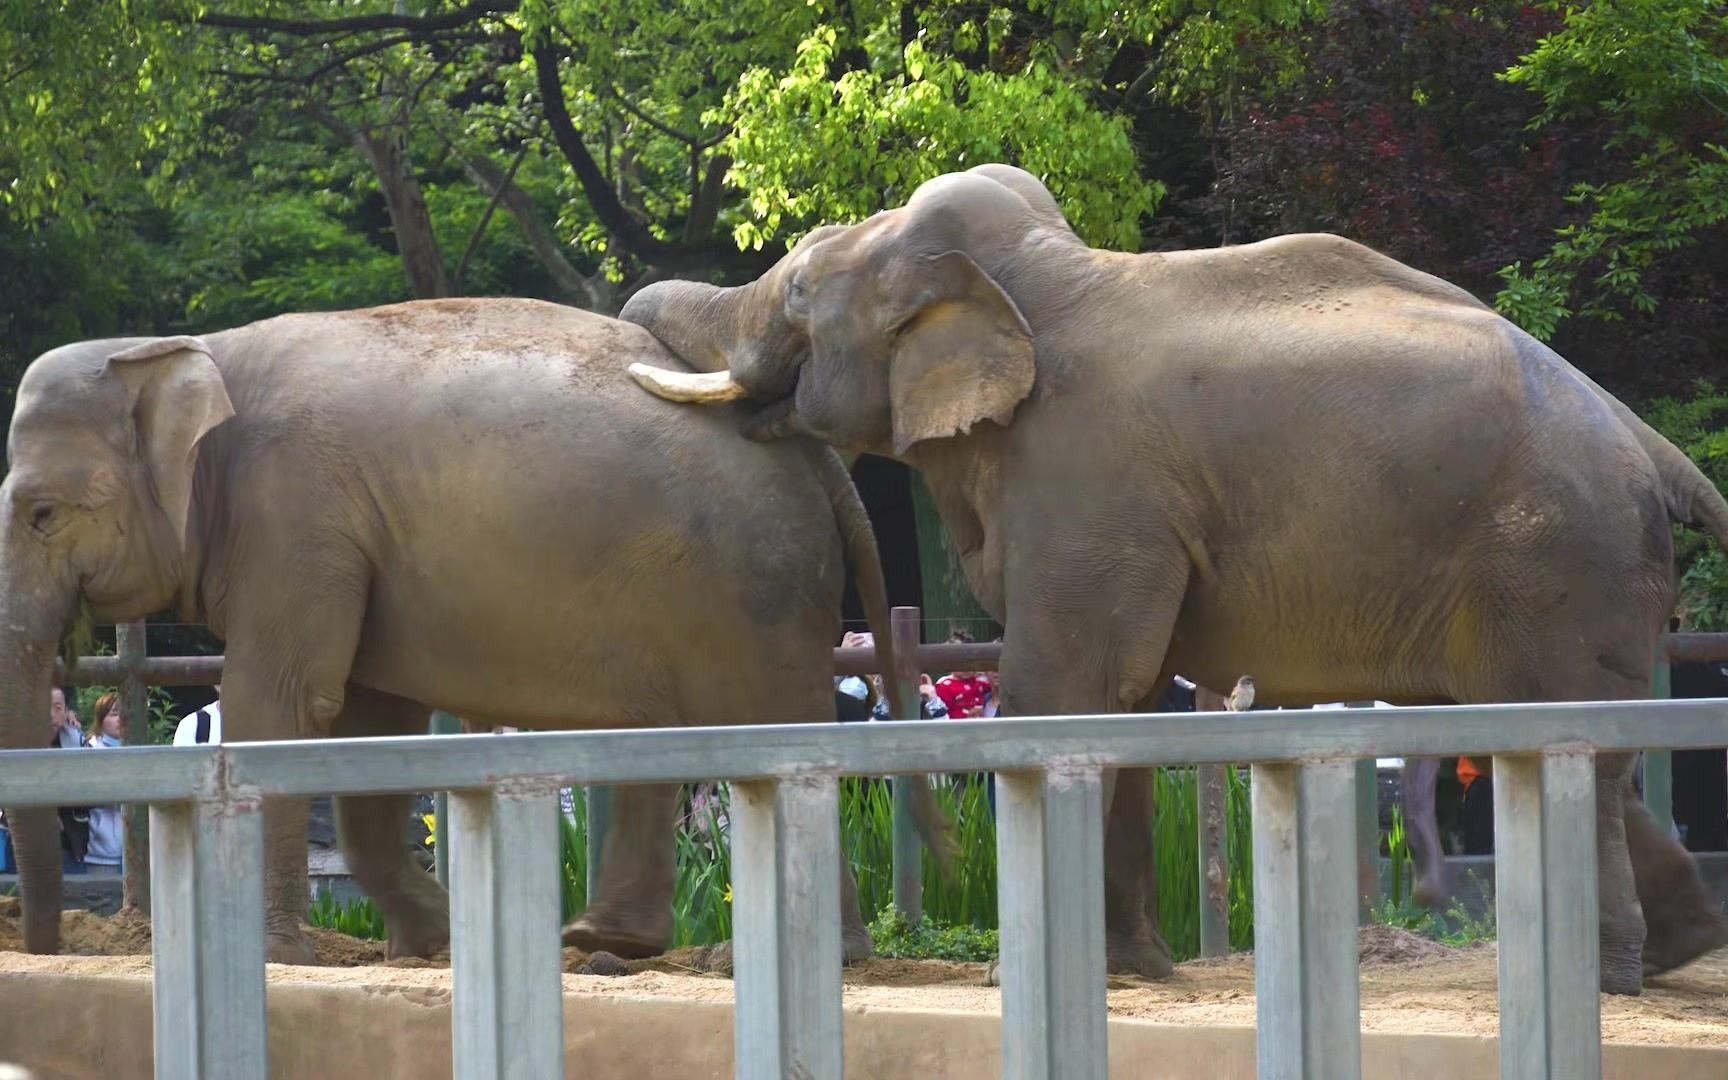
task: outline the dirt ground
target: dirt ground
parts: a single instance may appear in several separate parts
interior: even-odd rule
[[[1497,1028],[1495,952],[1491,943],[1456,949],[1389,926],[1371,926],[1361,931],[1361,992],[1364,1030],[1493,1036]],[[1640,997],[1602,997],[1603,1033],[1608,1042],[1728,1046],[1728,954],[1726,950],[1651,982]],[[1156,983],[1122,975],[1110,977],[1108,999],[1111,1015],[1182,1024],[1251,1026],[1254,1022],[1254,975],[1252,955],[1240,954],[1226,959],[1194,961],[1180,965],[1172,979]],[[1000,1008],[999,990],[983,985],[983,964],[875,959],[845,970],[847,1005],[996,1013]],[[565,949],[566,989],[590,994],[675,997],[688,1000],[730,1001],[731,980],[711,969],[709,950],[689,947],[650,960],[626,962]],[[448,991],[448,957],[384,961],[382,945],[316,929],[310,931],[322,968],[271,968],[271,977],[319,983],[391,985],[410,995]],[[63,914],[63,953],[96,959],[65,961],[65,968],[82,974],[147,972],[151,932],[147,916],[130,910],[105,919],[81,910]],[[21,951],[15,899],[0,898],[0,953]]]

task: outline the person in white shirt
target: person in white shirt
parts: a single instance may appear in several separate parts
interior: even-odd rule
[[[218,699],[183,717],[177,726],[173,739],[173,745],[196,745],[202,743],[219,743],[221,739],[221,710],[220,706],[221,684],[217,682],[214,686]]]

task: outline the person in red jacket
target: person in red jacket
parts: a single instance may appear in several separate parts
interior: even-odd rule
[[[988,675],[973,671],[955,671],[935,681],[935,691],[946,707],[950,718],[963,719],[985,716],[994,698],[994,682]],[[948,643],[972,643],[972,636],[963,630],[954,630],[948,637]]]

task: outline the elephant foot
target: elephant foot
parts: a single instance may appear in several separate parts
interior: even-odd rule
[[[562,939],[565,945],[576,947],[587,953],[607,952],[626,960],[643,959],[659,955],[666,950],[670,936],[670,930],[655,934],[645,933],[634,927],[616,925],[602,913],[591,910],[579,915],[563,928]]]
[[[1629,996],[1640,996],[1642,991],[1643,971],[1641,958],[1643,946],[1643,935],[1640,931],[1635,937],[1624,936],[1625,927],[1621,927],[1622,932],[1602,939],[1599,946],[1600,989],[1602,993]]]
[[[1625,996],[1641,996],[1642,986],[1642,975],[1640,971],[1623,963],[1611,965],[1604,963],[1601,969],[1600,986],[1601,993]]]
[[[266,962],[273,963],[306,966],[321,966],[321,961],[317,958],[310,940],[298,927],[291,931],[267,929],[265,942]]]
[[[1415,883],[1411,896],[1413,902],[1417,907],[1438,910],[1449,897],[1450,891],[1443,880],[1436,878],[1422,878]]]
[[[1110,974],[1132,974],[1151,980],[1165,980],[1173,974],[1174,964],[1168,947],[1161,937],[1154,932],[1148,937],[1140,937],[1129,940],[1108,940],[1106,951],[1106,971]]]
[[[430,959],[447,947],[450,941],[450,936],[447,912],[437,912],[435,917],[428,916],[425,920],[403,920],[390,927],[385,947],[385,959],[393,959],[407,957]]]
[[[402,892],[388,894],[389,903],[384,905],[387,929],[386,958],[413,957],[430,959],[450,944],[448,892],[431,874],[410,870],[404,875]]]
[[[1665,921],[1652,923],[1642,953],[1642,972],[1644,976],[1654,976],[1676,969],[1728,944],[1728,923],[1718,914],[1712,913],[1699,921],[1687,923]]]
[[[842,957],[843,966],[848,966],[875,956],[873,943],[867,931],[861,929],[855,930],[843,930],[842,939],[843,952]]]

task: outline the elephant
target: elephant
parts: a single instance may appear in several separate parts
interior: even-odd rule
[[[798,435],[902,461],[922,474],[975,597],[1002,626],[1002,714],[1053,715],[1145,710],[1174,672],[1211,687],[1252,671],[1263,705],[1370,699],[1410,705],[1637,699],[1649,696],[1650,660],[1675,596],[1671,522],[1699,524],[1728,544],[1728,504],[1684,454],[1567,361],[1463,289],[1341,236],[1306,232],[1216,249],[1125,253],[1090,248],[1036,176],[996,162],[925,180],[903,204],[853,224],[818,227],[754,281],[728,288],[677,279],[645,286],[620,310],[702,373],[631,369],[646,391],[687,403],[748,401],[757,407],[744,432],[760,441]],[[1728,941],[1728,926],[1691,862],[1628,789],[1631,754],[1601,755],[1597,772],[1601,987],[1619,994]],[[1110,969],[1159,976],[1170,966],[1149,902],[1145,774],[1126,770],[1106,783],[1106,937]]]
[[[833,650],[848,560],[888,671],[893,663],[886,594],[873,531],[839,454],[814,440],[771,445],[739,437],[740,415],[693,424],[680,408],[643,395],[624,373],[629,362],[676,363],[641,327],[549,302],[505,298],[420,301],[349,311],[288,314],[205,335],[79,341],[41,354],[23,374],[10,431],[0,535],[0,746],[37,747],[58,644],[82,611],[103,622],[139,619],[173,606],[223,639],[225,741],[424,734],[431,709],[445,709],[473,723],[549,729],[833,721]],[[629,958],[655,954],[671,942],[677,784],[619,787],[595,897],[565,929],[565,941]],[[409,796],[363,795],[336,799],[338,836],[352,873],[386,916],[389,955],[430,956],[449,941],[446,891],[411,859],[404,835]],[[280,962],[315,962],[301,925],[306,913],[305,799],[266,805],[267,957]],[[28,951],[57,952],[61,878],[53,809],[13,811]],[[944,866],[954,841],[928,787],[913,808],[923,838]],[[842,864],[846,959],[872,951],[849,866]]]

